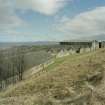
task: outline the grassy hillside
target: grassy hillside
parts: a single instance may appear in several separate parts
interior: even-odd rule
[[[88,86],[87,88],[87,83],[97,88],[99,88],[99,86],[103,87],[104,83],[102,84],[103,79],[104,75],[105,57],[105,49],[100,49],[102,50],[97,50],[97,51],[84,54],[80,54],[72,55],[65,57],[57,59],[56,59],[55,63],[45,68],[45,72],[44,72],[37,76],[38,75],[33,75],[33,76],[13,86],[12,85],[10,86],[5,90],[0,93],[0,105],[105,105],[101,103],[103,102],[103,101],[91,94],[91,90]],[[95,103],[97,102],[98,104]]]

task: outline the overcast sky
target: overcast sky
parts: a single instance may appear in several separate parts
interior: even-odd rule
[[[18,41],[18,42],[25,41],[48,41],[46,40],[53,41],[66,40],[77,39],[81,37],[86,38],[84,37],[89,37],[99,35],[105,35],[105,0],[0,0],[0,42],[4,42],[9,41],[9,42]]]

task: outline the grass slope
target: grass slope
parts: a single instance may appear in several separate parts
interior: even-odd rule
[[[84,54],[71,55],[69,56],[57,59],[56,59],[55,63],[44,69],[47,71],[42,73],[38,76],[34,75],[31,77],[13,86],[10,86],[5,90],[0,93],[0,105],[65,105],[65,102],[62,102],[68,99],[70,100],[78,95],[86,94],[90,92],[90,91],[86,86],[85,82],[87,81],[91,84],[95,86],[101,85],[100,84],[100,80],[95,79],[94,81],[94,77],[92,80],[88,80],[88,77],[95,74],[95,73],[99,72],[103,73],[104,72],[105,58],[104,60],[105,54],[105,49],[100,49],[102,50],[97,50],[97,51]],[[75,103],[72,105],[84,105],[81,102],[77,104]],[[90,99],[88,100],[87,98],[83,100],[90,101]],[[66,103],[66,105],[71,105],[70,103]],[[93,101],[93,104],[88,104],[91,105],[95,105]],[[98,104],[96,105],[100,105],[102,104]]]

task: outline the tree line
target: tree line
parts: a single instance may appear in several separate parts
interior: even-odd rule
[[[4,53],[2,50],[0,53],[0,88],[2,89],[3,86],[1,85],[4,85],[2,81],[6,81],[6,84],[8,84],[8,78],[12,78],[11,77],[13,78],[11,82],[13,82],[14,84],[15,80],[15,76],[18,76],[20,82],[23,78],[24,66],[24,54],[21,53],[21,50],[17,49],[18,50],[11,50],[13,51],[6,53],[8,54],[4,54]]]
[[[3,82],[4,80],[6,84],[10,84],[9,83],[8,79],[11,78],[13,78],[9,80],[13,83],[17,82],[15,81],[16,77],[18,77],[18,81],[21,81],[23,78],[23,72],[27,69],[31,68],[31,67],[36,65],[37,64],[41,64],[44,60],[44,62],[53,56],[52,55],[51,53],[57,53],[61,51],[62,49],[66,49],[68,50],[70,49],[69,46],[64,46],[54,45],[48,46],[49,45],[45,46],[28,46],[30,47],[25,46],[17,47],[4,50],[5,51],[0,50],[0,86],[1,90],[3,86]],[[33,53],[34,51],[34,55]]]

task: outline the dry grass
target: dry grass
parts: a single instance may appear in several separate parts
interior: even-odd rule
[[[89,92],[90,92],[89,89],[86,88],[85,83],[87,81],[93,85],[97,86],[98,85],[100,84],[100,80],[93,79],[92,81],[88,81],[87,79],[89,75],[93,75],[96,72],[102,72],[103,74],[104,69],[103,67],[105,63],[104,56],[105,58],[105,49],[102,49],[95,52],[88,53],[86,54],[74,55],[62,58],[63,59],[57,59],[55,63],[46,68],[46,70],[47,72],[40,74],[37,78],[36,75],[35,75],[26,80],[19,83],[14,86],[11,86],[6,90],[2,92],[1,91],[0,97],[1,97],[0,101],[0,105],[66,105],[61,102],[59,102],[59,101],[67,99],[71,99],[79,94],[83,94]],[[65,104],[67,105],[71,105],[70,102],[69,104]],[[77,105],[82,105],[81,103]],[[91,105],[96,105],[94,104],[93,104]]]

